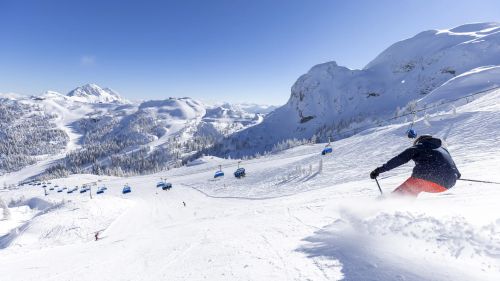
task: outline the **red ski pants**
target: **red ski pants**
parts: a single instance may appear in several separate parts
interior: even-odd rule
[[[436,193],[443,192],[447,190],[446,188],[436,183],[418,178],[411,177],[393,191],[394,194],[407,195],[416,197],[422,192]]]

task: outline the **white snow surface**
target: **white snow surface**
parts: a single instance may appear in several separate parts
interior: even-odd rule
[[[319,155],[325,144],[307,145],[240,163],[248,173],[244,179],[236,179],[232,175],[239,161],[206,156],[197,164],[147,176],[120,178],[79,175],[50,181],[51,185],[72,186],[94,182],[109,189],[102,195],[83,193],[68,194],[51,191],[47,197],[39,187],[22,187],[18,189],[0,191],[0,196],[11,207],[11,220],[0,220],[0,240],[0,275],[2,281],[31,280],[330,280],[441,281],[500,280],[500,190],[497,185],[459,181],[455,187],[441,194],[422,194],[416,201],[389,197],[379,200],[377,186],[368,176],[370,171],[410,145],[404,134],[409,124],[401,123],[370,129],[348,138],[332,143],[333,153],[326,156]],[[493,90],[471,98],[467,103],[457,102],[453,108],[433,112],[416,120],[415,127],[419,133],[429,133],[444,139],[464,178],[468,178],[500,182],[499,148],[500,90]],[[412,165],[408,164],[380,176],[383,193],[388,194],[409,176]],[[172,183],[174,187],[167,192],[155,187],[161,177]],[[220,164],[225,174],[224,178],[216,180],[212,177]],[[132,192],[124,195],[120,192],[125,184],[132,186]],[[94,242],[94,233],[98,231],[100,239]],[[321,158],[322,172],[317,172]]]

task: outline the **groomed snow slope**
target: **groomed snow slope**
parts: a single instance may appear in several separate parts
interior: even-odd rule
[[[90,201],[88,193],[80,194],[52,193],[43,199],[56,203],[65,202],[23,223],[33,226],[0,238],[0,245],[9,238],[9,245],[0,251],[0,274],[2,280],[351,280],[405,280],[409,281],[434,280],[500,280],[500,191],[499,186],[459,181],[453,189],[441,194],[424,194],[414,201],[393,199],[377,200],[378,192],[376,184],[367,177],[370,171],[411,144],[404,136],[408,124],[396,124],[365,131],[355,136],[333,143],[333,155],[319,156],[323,145],[301,146],[282,153],[241,163],[247,170],[247,177],[239,180],[232,177],[237,161],[206,157],[203,164],[171,170],[157,175],[128,178],[104,178],[82,175],[52,181],[52,184],[73,185],[99,180],[110,189],[103,195],[95,195]],[[449,111],[437,111],[424,118],[419,118],[415,126],[419,133],[430,133],[445,139],[464,178],[499,181],[499,151],[500,89],[479,95]],[[381,175],[380,183],[387,194],[409,176],[412,164]],[[40,196],[41,190],[29,187],[0,193],[6,203],[21,196],[28,198]],[[169,192],[154,187],[160,177],[165,177],[175,185]],[[213,174],[220,163],[224,166],[225,178],[214,181]],[[132,193],[121,195],[121,188],[126,182],[132,186]],[[92,234],[101,229],[102,240],[95,242]],[[323,162],[323,171],[317,174],[320,158]]]

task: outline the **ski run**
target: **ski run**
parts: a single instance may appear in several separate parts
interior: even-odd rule
[[[207,156],[190,165],[150,175],[129,177],[109,177],[82,174],[51,180],[47,187],[47,197],[40,185],[1,190],[0,196],[7,207],[0,215],[0,280],[249,280],[401,280],[410,281],[437,280],[441,281],[500,280],[500,185],[460,181],[446,193],[422,194],[415,200],[381,197],[374,181],[369,179],[369,172],[412,144],[404,134],[412,121],[406,120],[365,130],[351,137],[332,142],[333,153],[321,155],[325,144],[308,144],[240,163],[247,175],[239,180],[232,175],[240,161]],[[413,127],[420,133],[432,134],[444,140],[464,178],[499,182],[500,90],[491,90],[464,101],[459,101],[416,116]],[[411,174],[411,163],[381,175],[379,179],[383,192],[387,195]],[[87,192],[57,192],[58,188],[79,186],[97,183]],[[169,190],[155,187],[162,178],[174,186]],[[213,179],[220,164],[225,173],[224,177]],[[108,188],[103,194],[96,194],[97,186]],[[125,185],[131,186],[131,192],[123,195],[122,190]],[[469,82],[467,90],[460,93],[466,95],[474,85]],[[7,174],[3,180],[16,181],[11,175]]]

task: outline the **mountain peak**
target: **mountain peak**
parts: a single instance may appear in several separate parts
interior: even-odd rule
[[[101,88],[98,84],[90,83],[76,88],[68,93],[67,96],[76,101],[82,102],[93,103],[121,103],[125,102],[118,93],[109,88]]]

